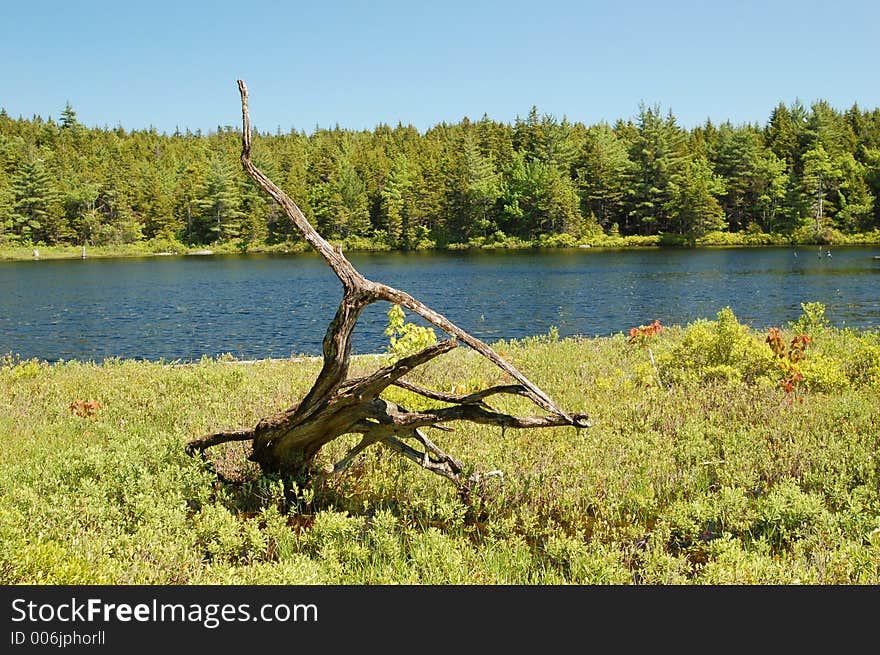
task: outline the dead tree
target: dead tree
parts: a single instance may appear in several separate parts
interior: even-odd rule
[[[224,431],[192,439],[185,448],[191,456],[213,446],[232,441],[252,441],[251,460],[259,464],[263,471],[301,476],[308,474],[316,454],[326,444],[345,434],[361,435],[360,441],[334,466],[334,473],[343,472],[367,446],[381,443],[414,462],[467,490],[480,480],[479,474],[468,474],[462,461],[446,453],[425,434],[425,429],[450,430],[444,424],[461,420],[507,428],[534,428],[556,426],[590,427],[586,414],[567,414],[545,393],[487,345],[403,291],[364,278],[344,256],[341,249],[328,243],[309,223],[296,203],[251,162],[251,132],[246,85],[239,79],[243,124],[241,162],[246,173],[279,204],[308,243],[320,254],[343,284],[343,297],[323,339],[323,366],[311,389],[300,402],[281,412],[262,419],[252,428]],[[352,333],[363,309],[378,300],[400,305],[423,318],[452,337],[399,360],[363,378],[348,379]],[[425,388],[402,380],[407,373],[456,347],[461,341],[506,372],[515,382],[464,395],[449,394]],[[550,415],[518,417],[495,411],[485,401],[498,393],[526,396]],[[391,384],[446,405],[439,408],[414,411],[380,397]]]

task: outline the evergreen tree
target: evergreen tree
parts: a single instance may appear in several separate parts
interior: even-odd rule
[[[537,107],[533,105],[526,119],[517,116],[514,123],[513,144],[515,151],[527,160],[534,159],[544,160],[544,138],[541,120]]]
[[[512,162],[514,147],[513,130],[507,125],[492,120],[485,114],[475,126],[476,137],[482,156],[491,159],[498,170],[505,170]]]
[[[182,166],[177,178],[177,182],[174,192],[174,203],[173,210],[175,218],[181,227],[182,239],[191,244],[199,242],[199,225],[202,208],[200,201],[205,195],[207,187],[206,176],[206,164],[201,161],[188,163]]]
[[[785,199],[787,183],[786,163],[771,150],[762,145],[763,136],[759,130],[750,126],[735,128],[724,122],[716,132],[708,148],[713,169],[723,178],[726,191],[721,200],[728,224],[728,230],[735,231],[759,227],[765,230],[773,230],[785,226],[776,220]]]
[[[850,125],[841,113],[836,111],[825,100],[819,100],[811,105],[811,110],[806,120],[802,136],[802,152],[821,144],[827,153],[836,158],[847,152],[854,152],[856,144],[856,137]]]
[[[274,210],[276,203],[266,197],[249,177],[237,174],[242,215],[237,245],[241,251],[246,251],[252,245],[266,241],[269,235],[269,213]],[[279,179],[278,171],[273,159],[261,148],[252,152],[252,158],[256,165],[271,179]]]
[[[560,123],[551,115],[539,115],[537,107],[533,105],[525,121],[517,116],[512,137],[512,144],[516,151],[528,160],[534,159],[546,164],[552,163],[562,170],[570,169],[577,154],[575,145],[571,139],[572,125],[565,119]]]
[[[445,190],[444,183],[444,174],[445,158],[441,145],[432,139],[425,139],[416,157],[415,174],[412,180],[412,191],[414,198],[414,211],[418,228],[425,240],[432,239],[436,242],[441,242],[448,237],[446,226],[444,207]]]
[[[828,217],[835,209],[832,199],[836,196],[836,192],[842,176],[842,172],[820,142],[814,147],[804,154],[803,163],[802,192],[807,205],[809,206],[813,229],[816,235],[823,235],[829,226]]]
[[[15,237],[14,228],[15,227],[13,210],[14,200],[14,195],[6,177],[4,169],[0,168],[0,245]]]
[[[669,217],[670,229],[675,233],[686,236],[693,240],[702,236],[711,231],[722,230],[725,226],[724,211],[717,199],[725,190],[722,178],[713,172],[710,164],[705,158],[700,157],[694,159],[670,181],[669,194],[665,209]]]
[[[77,120],[76,113],[73,109],[69,101],[66,104],[64,109],[61,114],[61,129],[66,130],[72,130],[78,127],[79,124]]]
[[[307,199],[312,211],[316,227],[320,233],[331,239],[340,239],[336,210],[335,186],[333,182],[320,182],[309,185]]]
[[[804,129],[804,109],[798,102],[790,109],[781,102],[772,112],[767,126],[765,130],[765,138],[767,145],[776,156],[785,162],[789,171],[793,170],[796,163],[799,159],[800,139]]]
[[[344,159],[339,162],[339,169],[334,190],[334,208],[335,224],[331,234],[335,234],[339,238],[345,238],[349,236],[366,236],[369,232],[370,227],[369,204],[365,183],[350,161]]]
[[[556,234],[567,233],[578,235],[586,228],[579,207],[579,199],[573,182],[553,165],[548,165],[536,159],[527,160],[523,154],[517,153],[503,189],[504,222],[503,227],[506,233],[525,239],[535,239],[541,234]]]
[[[96,201],[96,207],[105,217],[103,222],[131,236],[142,227],[133,227],[137,220],[132,209],[132,197],[135,191],[132,182],[135,178],[133,171],[135,161],[133,152],[125,147],[124,137],[120,137],[117,131],[112,134],[110,142],[105,150],[100,153],[105,163],[106,171],[100,187],[99,195]],[[116,243],[124,242],[123,237],[113,238]]]
[[[773,232],[780,229],[787,230],[791,227],[780,223],[778,219],[783,209],[788,190],[788,178],[785,162],[770,151],[766,151],[753,162],[753,172],[750,187],[754,205],[751,213],[765,232]]]
[[[307,182],[309,162],[308,138],[303,134],[292,133],[278,139],[274,145],[273,160],[277,163],[279,179],[288,195],[297,200],[297,204],[309,220],[313,220],[313,211],[309,201],[310,196]],[[298,241],[302,238],[292,222],[277,206],[275,202],[269,202],[266,208],[267,238],[274,243],[285,241]]]
[[[95,243],[95,238],[101,228],[101,216],[96,209],[96,203],[100,189],[97,184],[85,182],[77,185],[67,190],[63,197],[63,203],[65,210],[65,216],[70,227],[74,234],[75,242],[83,245]]]
[[[668,226],[665,212],[670,193],[669,184],[687,165],[688,155],[686,151],[683,131],[678,126],[671,111],[664,120],[658,107],[648,108],[642,104],[636,125],[637,135],[630,149],[630,157],[634,164],[635,171],[630,189],[630,208],[623,232],[629,234],[633,233],[652,234],[666,230]]]
[[[394,162],[385,185],[381,192],[385,222],[384,230],[386,242],[390,245],[395,246],[399,245],[410,246],[412,237],[410,225],[412,204],[412,194],[413,182],[408,159],[401,154]]]
[[[577,237],[598,233],[601,229],[593,217],[585,221],[580,209],[580,201],[575,184],[567,174],[554,165],[550,165],[549,170],[550,175],[546,201],[546,209],[542,220],[539,225],[540,233],[549,235],[562,234],[567,234]]]
[[[739,231],[756,218],[753,214],[755,203],[752,193],[755,183],[756,168],[762,151],[759,135],[745,128],[736,129],[728,122],[721,124],[707,148],[713,168],[724,180],[725,193],[723,199],[723,208],[731,231]]]
[[[840,183],[837,191],[839,208],[834,218],[835,225],[843,231],[850,232],[868,231],[875,226],[873,211],[876,199],[867,182],[867,167],[856,159],[852,153],[846,152],[838,158],[838,169],[840,173]]]
[[[511,168],[506,174],[502,197],[503,201],[503,217],[502,228],[506,234],[530,239],[536,230],[544,203],[542,193],[546,188],[547,167],[538,160],[527,160],[523,152],[516,152]]]
[[[34,157],[24,162],[13,177],[11,188],[12,194],[12,231],[26,243],[42,241],[49,243],[55,243],[61,235],[55,215],[55,203],[58,195],[42,159]]]
[[[496,201],[500,195],[500,180],[491,160],[482,155],[474,135],[469,132],[462,136],[460,149],[453,165],[449,191],[452,199],[455,215],[456,233],[464,238],[483,237],[493,234],[498,228],[493,209]]]
[[[625,210],[624,202],[633,172],[633,165],[627,150],[627,144],[605,123],[601,123],[587,130],[582,150],[575,165],[578,191],[580,195],[584,215],[593,217],[604,229],[611,229],[612,225],[623,220]]]
[[[155,238],[176,239],[182,231],[183,223],[174,211],[174,204],[171,192],[172,180],[153,162],[142,162],[136,169],[137,182],[132,199],[132,209],[138,218],[138,222],[144,226],[144,233],[147,238]]]
[[[863,147],[862,150],[865,163],[865,183],[874,199],[874,207],[873,216],[870,220],[870,226],[875,229],[880,228],[880,147],[876,148]]]
[[[308,174],[309,185],[307,197],[319,231],[333,239],[341,239],[351,236],[362,236],[368,234],[371,226],[370,215],[370,201],[364,180],[356,168],[356,160],[360,155],[354,136],[337,129],[333,131],[320,131],[314,135],[316,148],[310,151]]]
[[[215,157],[209,164],[204,195],[196,203],[199,210],[198,234],[202,243],[213,243],[225,241],[239,236],[242,216],[240,192],[233,167],[225,158]]]

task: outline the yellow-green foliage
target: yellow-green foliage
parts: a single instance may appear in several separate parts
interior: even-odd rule
[[[802,316],[781,333],[787,341],[798,335],[810,336],[810,340],[802,360],[792,369],[791,362],[779,360],[768,346],[766,334],[759,333],[740,323],[729,307],[719,311],[715,321],[699,319],[669,337],[660,337],[652,342],[657,364],[663,379],[672,382],[716,381],[743,382],[766,388],[774,386],[796,369],[803,377],[802,386],[813,391],[838,392],[852,386],[877,387],[880,380],[880,336],[877,332],[835,329],[825,317],[825,307],[820,303],[802,303]]]
[[[452,485],[378,445],[365,450],[343,477],[302,490],[285,480],[258,474],[241,443],[209,450],[214,465],[239,483],[225,483],[182,449],[188,438],[219,429],[249,425],[301,398],[320,369],[320,361],[308,358],[240,364],[228,357],[180,366],[128,361],[48,363],[3,358],[0,370],[0,583],[287,584],[880,584],[880,343],[877,333],[835,329],[822,323],[815,307],[797,330],[810,330],[811,341],[800,364],[805,382],[791,395],[778,386],[779,368],[762,333],[747,329],[726,309],[715,319],[667,329],[650,341],[663,385],[640,385],[643,376],[656,375],[644,349],[628,344],[624,335],[593,339],[561,339],[553,335],[495,344],[496,349],[568,410],[589,412],[595,427],[516,431],[463,423],[431,438],[473,467],[504,470],[466,505]],[[410,373],[413,383],[458,393],[507,381],[502,372],[464,347]],[[522,397],[493,397],[489,402],[503,412],[541,413]],[[317,464],[328,467],[357,441],[353,435],[327,445]],[[395,355],[354,357],[352,375],[363,375]],[[394,388],[387,396],[415,409],[438,404]],[[80,416],[70,408],[76,400],[94,404],[94,413]]]
[[[829,329],[831,324],[825,316],[826,308],[822,303],[816,302],[809,302],[807,303],[801,303],[802,314],[797,321],[791,323],[791,330],[798,334],[805,334],[812,337]]]
[[[677,343],[663,350],[658,350],[658,365],[671,381],[717,380],[754,382],[760,377],[774,374],[775,365],[772,351],[763,343],[760,335],[756,335],[746,326],[739,323],[732,310],[728,307],[718,312],[716,321],[699,319],[686,327]]]
[[[400,305],[393,305],[388,313],[389,323],[384,333],[390,339],[389,351],[398,358],[413,354],[426,347],[436,343],[436,336],[433,329],[406,322],[404,313]]]

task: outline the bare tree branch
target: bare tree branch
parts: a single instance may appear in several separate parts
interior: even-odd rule
[[[399,378],[408,373],[416,367],[457,347],[457,343],[452,340],[445,340],[436,344],[431,345],[412,355],[407,356],[388,366],[379,370],[367,377],[353,383],[344,394],[357,397],[376,396],[389,386],[399,382]]]
[[[500,385],[491,387],[480,391],[465,395],[460,395],[441,392],[425,388],[402,380],[399,380],[392,383],[396,386],[431,399],[454,404],[479,404],[486,398],[498,394],[507,394],[528,396],[527,391],[520,385]]]
[[[252,429],[245,429],[224,431],[203,436],[188,442],[185,449],[187,454],[192,455],[198,452],[202,452],[208,448],[228,442],[253,440],[255,431],[252,427]]]
[[[383,300],[406,307],[448,334],[458,339],[494,363],[524,386],[532,400],[545,409],[564,418],[568,418],[567,414],[541,390],[487,345],[460,328],[444,316],[434,311],[407,293],[386,285],[368,280],[359,273],[343,255],[341,249],[332,247],[310,224],[298,206],[261,171],[251,162],[251,139],[247,89],[243,80],[238,80],[242,103],[243,127],[243,145],[241,161],[245,169],[255,181],[262,188],[280,204],[304,237],[321,255],[334,271],[347,290],[356,289],[369,294],[371,298],[368,302]]]

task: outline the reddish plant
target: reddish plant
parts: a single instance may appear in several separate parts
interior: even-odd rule
[[[796,390],[804,378],[797,365],[804,359],[806,346],[813,341],[809,336],[801,334],[794,337],[788,345],[782,337],[779,328],[771,327],[768,332],[766,342],[779,360],[779,364],[783,371],[783,377],[779,380],[779,384],[788,394]]]
[[[664,329],[659,320],[655,319],[651,324],[631,328],[628,334],[628,343],[643,343],[647,338],[661,333]]]
[[[97,401],[87,401],[78,399],[69,404],[69,408],[71,412],[77,416],[84,418],[96,418],[97,411],[102,407]]]
[[[630,328],[628,335],[628,343],[635,344],[646,347],[651,364],[655,372],[658,385],[662,387],[660,372],[655,362],[652,350],[647,344],[649,339],[661,333],[664,329],[657,318],[651,324]]]

